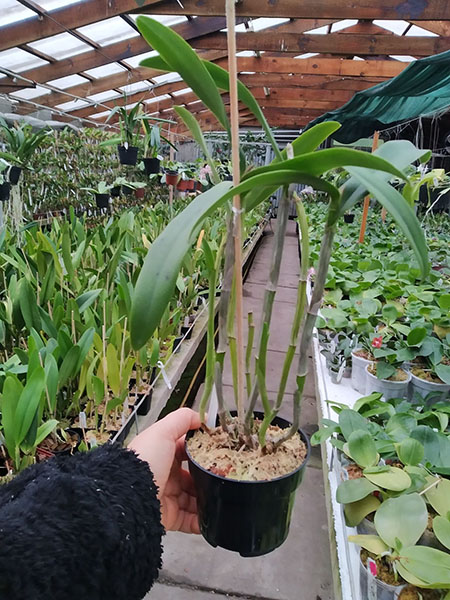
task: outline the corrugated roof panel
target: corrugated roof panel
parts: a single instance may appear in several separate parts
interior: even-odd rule
[[[77,3],[79,3],[83,0],[39,0],[38,4],[42,8],[47,11],[56,10],[60,8],[64,8]]]
[[[334,24],[333,22],[331,31],[334,33],[357,24],[358,23],[358,19],[345,19],[335,23]]]
[[[76,74],[48,81],[48,84],[61,89],[65,89],[72,86],[88,82],[89,81],[85,78],[79,75]]]
[[[56,106],[56,108],[57,108],[64,111],[68,111],[72,110],[79,109],[86,107],[89,103],[84,101],[85,100],[74,100],[72,101],[66,102]]]
[[[158,52],[154,51],[150,51],[150,52],[143,53],[132,57],[127,58],[122,61],[133,68],[137,68],[142,59],[153,57],[158,55]]]
[[[95,94],[87,96],[86,98],[95,102],[102,102],[114,99],[121,96],[122,95],[113,90],[107,90],[109,91],[102,92]]]
[[[399,35],[403,34],[408,25],[407,21],[399,20],[374,20],[373,23],[378,26],[386,29],[390,31]]]
[[[19,48],[14,48],[0,52],[0,68],[4,68],[19,73],[25,70],[30,69],[44,65],[49,64],[48,62],[37,57]]]
[[[124,92],[128,95],[134,93],[146,90],[148,90],[151,88],[151,84],[147,81],[141,81],[139,82],[131,83],[124,86],[119,87],[118,89],[122,90]]]
[[[19,22],[32,17],[36,16],[36,13],[22,5],[16,0],[1,0],[0,23],[0,27],[2,27],[14,23]]]
[[[36,88],[27,88],[11,93],[11,95],[17,98],[24,99],[32,99],[36,97],[50,93],[50,90],[46,88],[39,86],[34,87]]]
[[[188,17],[177,15],[156,15],[153,14],[149,15],[142,15],[149,17],[149,16],[153,19],[158,21],[166,26],[170,26],[186,21]],[[139,15],[135,14],[131,14],[130,17],[135,20]]]
[[[122,66],[117,63],[109,63],[109,64],[98,67],[84,71],[84,72],[92,77],[96,78],[102,78],[114,74],[121,72],[126,71],[125,67]]]
[[[435,33],[430,31],[416,25],[412,25],[412,26],[405,35],[408,36],[413,36],[440,37]]]
[[[91,47],[69,33],[65,32],[29,44],[29,46],[51,57],[59,60],[79,54],[90,50]]]
[[[99,44],[101,46],[105,46],[128,38],[137,37],[139,33],[119,17],[114,17],[109,19],[78,28],[76,31]]]

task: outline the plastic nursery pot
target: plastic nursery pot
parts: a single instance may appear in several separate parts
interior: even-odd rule
[[[137,162],[138,152],[138,148],[134,146],[128,146],[127,148],[123,145],[119,145],[118,148],[119,162],[123,165],[130,165],[135,166]]]
[[[183,337],[181,336],[179,336],[175,338],[173,344],[173,351],[174,353],[178,353],[180,351],[181,347],[181,343],[183,339]]]
[[[130,195],[133,194],[134,188],[130,186],[124,185],[122,185],[122,194],[126,195]]]
[[[424,398],[429,394],[433,392],[431,403],[433,403],[447,399],[450,394],[450,385],[443,383],[436,383],[422,379],[411,373],[411,382],[409,388],[408,399],[413,401],[417,394]]]
[[[13,185],[19,184],[18,183],[22,170],[22,168],[17,166],[11,166],[9,172],[9,182]]]
[[[244,557],[255,557],[269,553],[281,545],[287,539],[296,490],[301,483],[310,453],[309,440],[303,431],[299,430],[300,435],[307,448],[307,454],[303,463],[294,471],[281,477],[266,481],[240,481],[229,479],[209,472],[193,460],[186,445],[189,469],[197,492],[197,508],[201,533],[207,542],[214,547],[218,546],[231,551],[237,552]],[[289,422],[277,416],[271,423],[284,428],[289,427]],[[254,412],[256,417],[263,418],[263,413]],[[187,441],[195,433],[191,431],[186,436]]]
[[[191,338],[192,336],[193,328],[190,326],[183,326],[185,325],[181,326],[181,336],[186,340]]]
[[[203,185],[199,181],[195,181],[195,188],[194,186],[195,191],[197,191],[201,192],[203,189]]]
[[[188,184],[188,180],[186,180],[180,179],[177,184],[177,186],[176,186],[178,191],[186,191],[189,189]]]
[[[143,161],[146,175],[157,174],[160,172],[160,160],[157,158],[144,158]]]
[[[195,190],[195,184],[196,184],[195,180],[191,179],[190,179],[188,180],[187,181],[187,190],[191,191]]]
[[[141,416],[147,415],[150,410],[153,391],[153,388],[151,388],[140,405],[136,413]],[[150,378],[149,384],[152,385],[156,377],[157,373],[157,369],[155,367],[151,367]],[[138,401],[141,400],[143,395],[138,394]]]
[[[166,184],[169,185],[177,185],[178,179],[179,176],[177,171],[172,170],[168,170],[165,174]]]
[[[349,213],[351,214],[344,215],[344,219],[345,223],[353,223],[354,219],[355,221],[355,215],[353,213]]]
[[[362,357],[356,355],[355,352],[352,352],[352,366],[351,379],[352,387],[357,391],[362,394],[366,394],[366,383],[367,379],[366,372],[366,366],[371,365],[373,361],[368,360]],[[358,352],[358,349],[355,351]]]
[[[143,199],[145,196],[145,188],[137,188],[134,190],[135,196],[135,197],[139,199]]]
[[[96,204],[98,208],[108,208],[109,206],[109,202],[110,198],[109,194],[95,194]]]
[[[378,379],[376,376],[369,372],[369,364],[366,368],[367,381],[366,388],[366,393],[378,392],[382,394],[385,400],[388,400],[392,398],[406,398],[408,391],[408,387],[411,380],[411,373],[402,369],[401,370],[406,374],[407,378],[403,381],[392,381],[384,379]]]
[[[9,182],[5,182],[2,184],[0,184],[0,201],[5,202],[3,201],[8,201],[10,197],[11,184]]]
[[[120,197],[121,193],[121,187],[122,186],[118,185],[111,188],[111,196],[114,197]]]
[[[386,583],[372,575],[360,560],[360,585],[361,599],[382,600],[393,600],[396,598],[396,594],[403,589],[404,585],[391,585]]]

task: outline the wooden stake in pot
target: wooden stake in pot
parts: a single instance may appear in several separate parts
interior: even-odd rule
[[[235,300],[236,304],[235,321],[237,349],[237,376],[238,381],[237,398],[237,405],[239,424],[243,427],[245,416],[244,398],[245,388],[245,359],[244,355],[243,312],[242,265],[242,255],[241,210],[240,196],[234,196],[233,201],[234,225],[233,232],[235,251],[234,276],[235,280]],[[239,142],[239,122],[237,80],[236,40],[235,29],[235,0],[226,0],[226,16],[228,51],[228,63],[230,83],[230,108],[232,155],[233,185],[238,186],[240,179]]]

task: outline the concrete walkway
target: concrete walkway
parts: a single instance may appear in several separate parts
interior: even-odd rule
[[[271,554],[262,557],[245,559],[234,553],[221,549],[213,549],[201,537],[169,532],[164,539],[163,568],[159,580],[145,600],[207,600],[213,597],[219,600],[332,600],[332,581],[327,522],[321,465],[320,450],[314,449],[302,483],[297,493],[288,540]],[[294,313],[299,271],[298,248],[294,222],[289,222],[285,244],[280,279],[275,301],[269,345],[267,382],[270,400],[275,398],[285,351],[289,340],[291,321]],[[257,253],[244,287],[245,311],[253,310],[256,324],[260,315],[263,295],[268,276],[273,236],[269,227]],[[305,388],[302,408],[301,427],[310,435],[317,427],[317,414],[313,371],[312,367]],[[295,373],[289,377],[287,392],[281,416],[290,419],[292,408],[292,395],[295,389]],[[227,396],[232,397],[231,377],[225,377]]]

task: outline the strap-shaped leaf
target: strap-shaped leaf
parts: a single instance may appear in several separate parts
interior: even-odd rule
[[[229,130],[229,123],[221,96],[211,76],[202,61],[188,43],[172,29],[165,26],[153,19],[140,15],[136,20],[136,25],[146,41],[157,51],[165,62],[170,66],[170,70],[179,73],[185,82],[213,113],[226,130]]]
[[[41,396],[44,390],[45,382],[45,373],[43,367],[37,367],[33,372],[21,394],[16,410],[15,417],[16,421],[15,436],[16,445],[20,445],[27,435],[27,434],[39,408]]]

